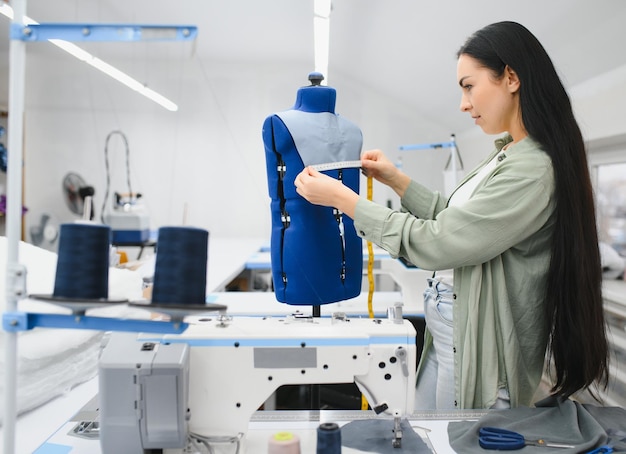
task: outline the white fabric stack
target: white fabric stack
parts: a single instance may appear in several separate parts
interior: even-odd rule
[[[31,330],[22,332],[18,335],[18,347],[17,404],[18,414],[33,409],[70,390],[77,385],[96,377],[100,343],[105,333],[99,331],[64,329],[48,329],[36,328]],[[21,242],[19,248],[19,262],[27,268],[27,294],[53,294],[57,257],[55,253]],[[142,299],[142,278],[139,273],[125,269],[109,268],[109,299],[114,300],[127,299],[132,302]],[[133,309],[123,304],[91,310],[88,315],[119,317],[149,318],[149,313],[140,309]],[[19,302],[18,307],[20,311],[43,313],[72,313],[67,309],[56,305],[30,299],[24,299]],[[7,237],[0,237],[0,312],[6,311],[6,287]],[[0,330],[0,408],[4,408],[4,331]]]

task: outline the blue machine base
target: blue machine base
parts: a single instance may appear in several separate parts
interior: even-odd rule
[[[112,243],[116,245],[120,245],[127,244],[129,245],[147,242],[150,238],[150,232],[149,228],[144,230],[112,230]]]

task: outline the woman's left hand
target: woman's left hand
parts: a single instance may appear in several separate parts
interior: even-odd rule
[[[341,182],[324,174],[309,166],[305,168],[295,179],[295,184],[297,193],[310,202],[317,205],[329,206],[333,206],[336,201],[337,194],[344,186]]]
[[[296,192],[312,204],[326,206],[335,207],[353,219],[357,203],[359,199],[359,195],[340,181],[322,173],[309,166],[302,170],[295,180]]]

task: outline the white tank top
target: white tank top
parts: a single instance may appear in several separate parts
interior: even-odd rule
[[[470,179],[457,188],[453,193],[448,202],[448,206],[457,206],[461,205],[469,200],[473,192],[481,181],[496,167],[498,160],[502,153],[499,153],[482,168]],[[445,270],[436,271],[435,278],[441,282],[453,288],[453,269],[449,269]]]

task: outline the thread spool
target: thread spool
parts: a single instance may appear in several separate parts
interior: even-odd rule
[[[152,304],[206,305],[206,288],[208,245],[209,232],[202,229],[190,227],[161,227],[159,230],[156,251],[154,282],[152,292]]]
[[[96,224],[78,223],[60,225],[59,245],[53,297],[58,298],[82,299],[91,300],[108,298],[109,261],[111,230],[108,226]]]
[[[290,432],[278,432],[270,437],[268,444],[268,454],[301,454],[300,445],[300,440],[298,436]]]
[[[341,454],[341,432],[339,427],[336,423],[328,422],[326,423],[322,423],[318,426],[317,433],[317,454]]]

